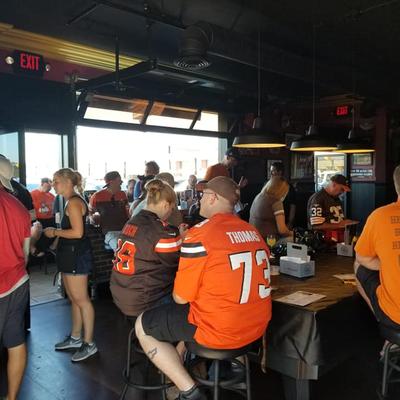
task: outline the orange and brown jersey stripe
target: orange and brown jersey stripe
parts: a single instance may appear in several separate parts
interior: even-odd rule
[[[169,253],[176,252],[180,251],[182,242],[180,235],[176,237],[172,238],[161,238],[157,243],[155,247],[155,251],[158,253]]]

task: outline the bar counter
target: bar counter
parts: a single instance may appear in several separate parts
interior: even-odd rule
[[[272,287],[278,287],[272,291],[273,305],[273,316],[267,331],[267,366],[272,369],[282,374],[286,400],[310,400],[310,381],[318,379],[321,375],[353,355],[362,350],[368,340],[368,333],[376,329],[375,319],[354,285],[344,283],[333,275],[353,272],[353,258],[338,256],[334,254],[323,254],[315,258],[315,276],[307,279],[299,279],[284,275],[272,276]],[[323,299],[304,307],[278,302],[276,299],[299,290],[326,295]]]

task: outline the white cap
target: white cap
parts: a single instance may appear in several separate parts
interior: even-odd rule
[[[5,157],[0,157],[0,181],[3,186],[7,189],[13,192],[13,188],[10,181],[13,175],[13,167],[10,161],[10,160]]]

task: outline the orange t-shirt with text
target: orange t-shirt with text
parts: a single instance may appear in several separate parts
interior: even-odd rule
[[[55,197],[54,195],[48,192],[43,192],[38,189],[34,189],[31,193],[32,198],[37,220],[38,219],[48,219],[53,218],[53,205]]]
[[[271,316],[269,251],[260,233],[250,224],[231,214],[216,214],[211,219],[203,221],[189,230],[182,245],[179,266],[174,285],[174,293],[189,302],[190,306],[188,321],[198,327],[194,337],[198,343],[209,347],[232,349],[244,346],[260,338],[266,329]]]
[[[230,175],[229,170],[221,163],[219,163],[208,167],[204,180],[208,181],[214,178],[219,176],[223,176],[230,177]]]
[[[377,289],[377,295],[379,304],[383,312],[391,319],[400,325],[400,201],[381,207],[375,210],[368,218],[362,233],[355,246],[355,250],[359,255],[369,257],[378,257],[381,263],[380,272],[380,284]]]

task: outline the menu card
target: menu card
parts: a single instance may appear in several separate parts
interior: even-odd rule
[[[319,294],[303,291],[298,291],[289,295],[276,299],[275,300],[280,302],[297,305],[301,306],[305,306],[317,301],[327,296]]]

